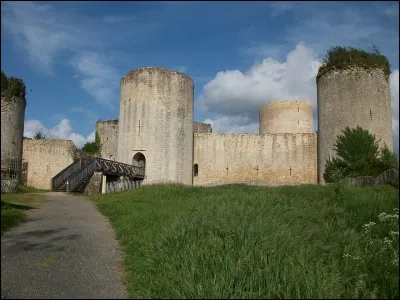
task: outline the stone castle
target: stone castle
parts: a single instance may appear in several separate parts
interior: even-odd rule
[[[259,134],[214,134],[210,124],[195,122],[193,118],[194,100],[193,80],[184,73],[158,68],[142,68],[128,72],[120,81],[120,111],[118,121],[100,121],[96,123],[96,130],[100,138],[102,158],[145,167],[145,178],[142,184],[169,183],[179,183],[189,185],[212,185],[234,183],[244,183],[265,185],[308,184],[324,183],[323,175],[326,158],[333,154],[333,146],[337,136],[346,126],[353,127],[360,126],[376,135],[378,139],[392,150],[392,129],[389,80],[381,69],[366,70],[358,68],[331,71],[321,76],[317,81],[318,105],[318,132],[313,132],[313,114],[311,102],[297,99],[267,103],[260,109]],[[25,172],[27,185],[49,189],[51,178],[81,155],[73,146],[71,141],[53,140],[24,140],[23,142],[23,152],[17,149],[22,147],[7,141],[4,149],[15,149],[16,153],[22,153],[23,162],[27,165]],[[2,157],[3,153],[3,122],[5,114],[11,114],[5,102],[4,115],[2,98]],[[11,119],[15,120],[20,118],[18,106]],[[19,133],[12,133],[13,136],[22,135],[23,131]]]

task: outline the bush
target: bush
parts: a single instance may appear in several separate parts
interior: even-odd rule
[[[326,160],[324,175],[324,179],[326,183],[338,182],[347,177],[370,176],[375,177],[388,169],[394,168],[398,169],[398,162],[396,156],[388,149],[386,145],[380,150],[375,136],[368,131],[358,126],[354,129],[346,127],[342,134],[338,135],[334,150],[336,151],[336,157]]]
[[[390,74],[390,64],[388,60],[385,56],[380,53],[379,49],[374,45],[370,51],[367,51],[351,47],[346,47],[336,46],[330,48],[325,56],[322,61],[323,63],[318,72],[316,79],[318,81],[321,76],[333,70],[341,70],[350,69],[356,67],[360,67],[364,69],[372,69],[377,68],[382,69],[388,78]]]
[[[93,142],[87,142],[81,149],[90,155],[97,155],[100,153],[101,149],[101,143],[100,138],[97,131],[96,130],[95,137],[95,141]]]
[[[25,85],[23,81],[23,80],[18,78],[12,77],[7,78],[6,74],[2,71],[1,72],[1,95],[5,100],[10,101],[15,97],[19,99],[24,99],[25,101],[26,89]]]

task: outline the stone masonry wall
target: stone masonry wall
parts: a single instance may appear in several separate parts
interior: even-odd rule
[[[89,181],[89,182],[85,188],[84,193],[88,195],[92,195],[94,194],[101,193],[102,185],[102,179],[103,175],[102,172],[94,172],[94,173]]]
[[[148,184],[161,181],[169,181],[191,185],[192,181],[193,147],[193,80],[183,73],[157,68],[142,68],[130,72],[121,79],[120,106],[118,149],[118,161],[123,163],[132,164],[134,156],[140,153],[145,156],[146,174],[144,184]]]
[[[78,152],[73,142],[69,140],[51,139],[41,139],[37,140],[23,139],[23,163],[27,163],[27,186],[28,186],[40,189],[51,189],[51,179],[74,161],[77,157]]]
[[[212,133],[212,128],[211,124],[199,122],[194,121],[196,122],[193,122],[193,133]]]
[[[194,134],[194,164],[198,164],[198,176],[194,176],[194,185],[204,185],[243,182],[256,183],[268,185],[295,184],[317,184],[317,138],[316,133],[299,133],[297,134],[266,134],[262,135],[250,134]]]
[[[1,168],[6,167],[7,161],[10,157],[13,158],[17,158],[21,164],[22,150],[22,145],[24,126],[24,120],[26,103],[25,99],[14,98],[10,101],[5,100],[3,96],[1,99]]]
[[[118,149],[118,123],[112,120],[110,121],[98,121],[96,124],[96,130],[99,134],[101,146],[101,158],[117,161]]]
[[[325,168],[325,160],[329,157],[335,154],[333,148],[337,137],[346,127],[355,128],[359,126],[375,135],[381,146],[385,143],[392,151],[392,117],[389,79],[385,77],[383,70],[379,69],[365,70],[357,68],[355,69],[329,72],[320,77],[317,83],[318,111],[318,168],[319,182],[324,183],[323,175]]]
[[[260,111],[260,117],[259,134],[293,133],[313,133],[313,111],[311,102],[296,100],[294,101],[277,101],[265,104]]]

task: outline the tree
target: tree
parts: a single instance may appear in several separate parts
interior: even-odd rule
[[[34,139],[46,139],[47,137],[45,134],[40,131],[36,133],[34,137]]]
[[[100,153],[101,147],[101,143],[100,138],[97,131],[96,130],[95,137],[95,141],[91,142],[87,142],[81,149],[91,155],[96,155]]]
[[[388,149],[386,145],[380,150],[376,137],[367,130],[362,129],[362,128],[358,126],[355,128],[351,129],[347,127],[337,136],[337,140],[334,146],[335,148],[336,156],[331,159],[330,158],[326,160],[324,175],[325,182],[337,182],[347,177],[367,176],[371,176],[375,177],[387,169],[396,168],[398,169],[398,164],[396,156]]]

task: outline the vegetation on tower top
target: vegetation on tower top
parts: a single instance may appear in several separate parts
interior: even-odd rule
[[[386,56],[382,55],[379,50],[376,46],[372,46],[370,50],[368,51],[351,47],[334,46],[330,48],[325,56],[322,60],[323,65],[319,68],[316,80],[318,81],[321,76],[331,71],[336,70],[343,70],[350,69],[356,67],[367,69],[374,69],[378,68],[383,70],[386,76],[389,77],[390,73],[390,64]]]
[[[25,101],[26,89],[25,85],[23,81],[23,80],[18,78],[12,77],[7,77],[3,70],[2,72],[1,70],[1,98],[7,100],[5,101],[10,101],[13,99],[19,99],[17,100],[24,99]]]

